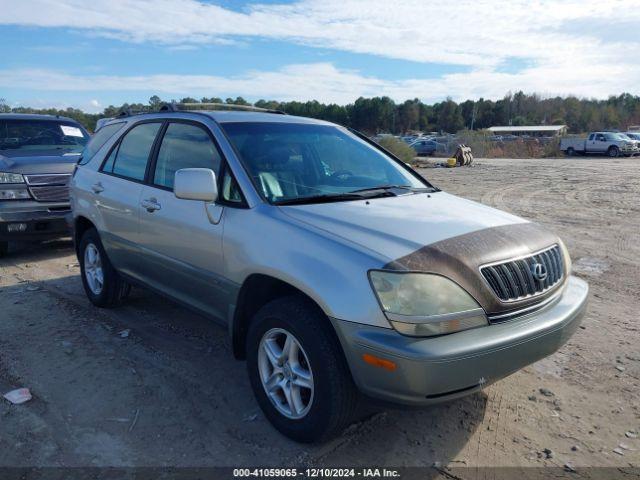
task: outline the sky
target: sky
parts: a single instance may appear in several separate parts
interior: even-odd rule
[[[352,103],[356,98],[387,95],[397,101],[415,98],[430,103],[450,97],[457,101],[482,98],[497,99],[510,92],[601,98],[625,92],[640,96],[640,0],[405,0],[299,0],[295,1],[165,0],[0,0],[0,96],[13,106],[80,108],[88,112],[100,112],[106,105],[148,101],[154,93],[165,99],[241,96],[250,101],[265,99]]]

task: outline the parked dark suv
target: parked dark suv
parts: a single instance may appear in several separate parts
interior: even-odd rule
[[[69,233],[65,217],[70,210],[69,204],[68,185],[72,172],[89,138],[87,131],[77,122],[69,118],[48,115],[0,114],[0,256],[7,253],[9,240],[36,240],[59,237]]]

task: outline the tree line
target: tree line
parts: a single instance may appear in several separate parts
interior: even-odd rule
[[[498,125],[568,125],[570,133],[581,133],[593,130],[626,130],[628,125],[640,125],[640,96],[625,93],[602,100],[578,98],[573,96],[544,98],[536,94],[526,94],[520,91],[497,100],[468,100],[458,103],[449,98],[441,102],[426,104],[416,98],[399,103],[386,96],[367,98],[361,97],[349,105],[327,104],[313,100],[304,102],[292,101],[258,100],[253,106],[282,111],[286,113],[322,119],[355,128],[368,134],[387,133],[401,134],[414,131],[454,133],[464,129],[479,130]],[[11,107],[0,98],[0,112],[29,113],[43,113],[71,117],[93,131],[98,118],[117,116],[122,110],[143,111],[155,111],[166,101],[154,94],[147,104],[137,103],[117,106],[111,105],[98,114],[90,114],[74,108],[59,109],[38,109],[27,107]],[[231,98],[207,97],[199,98],[186,97],[169,102],[186,103],[224,103],[232,105],[253,105],[241,97]]]

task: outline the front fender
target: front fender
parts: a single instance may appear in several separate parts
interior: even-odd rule
[[[372,252],[364,251],[346,241],[315,228],[292,221],[277,214],[275,209],[266,206],[253,209],[227,209],[225,213],[224,236],[223,242],[226,276],[235,283],[242,284],[246,278],[253,274],[262,274],[275,278],[292,286],[306,294],[319,305],[326,315],[344,320],[387,328],[392,328],[380,308],[367,277],[368,270],[382,267],[388,259],[378,257]]]

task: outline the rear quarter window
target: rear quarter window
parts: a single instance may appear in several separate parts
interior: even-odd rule
[[[113,137],[125,124],[125,122],[116,123],[107,125],[101,128],[93,135],[83,151],[81,159],[78,163],[81,165],[88,163],[109,139]]]

